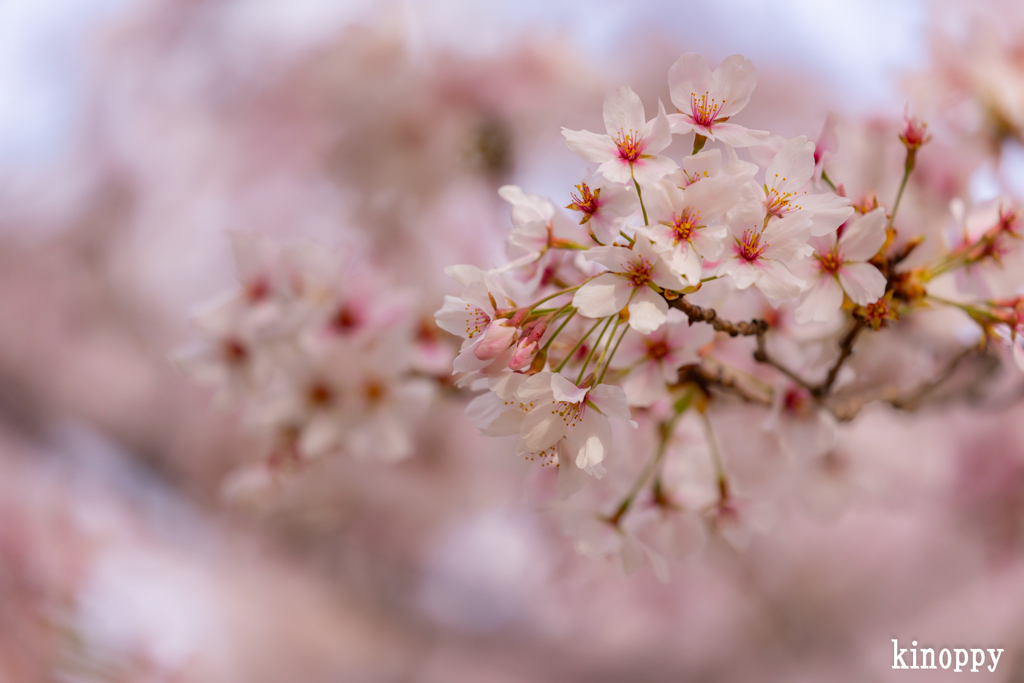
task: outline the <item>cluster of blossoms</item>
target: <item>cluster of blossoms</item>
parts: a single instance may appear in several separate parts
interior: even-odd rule
[[[439,327],[464,339],[454,365],[455,385],[483,391],[467,407],[467,416],[485,435],[517,437],[517,455],[557,469],[558,502],[552,503],[582,553],[619,558],[628,571],[649,560],[659,577],[668,572],[665,559],[687,554],[711,531],[741,545],[770,518],[769,502],[743,489],[721,444],[746,439],[749,459],[766,459],[765,433],[794,468],[838,472],[837,429],[869,402],[883,401],[900,410],[914,406],[946,379],[967,356],[1003,347],[1024,358],[1024,305],[1019,297],[968,302],[936,293],[980,279],[1019,245],[1022,225],[1016,204],[1004,199],[968,211],[961,207],[949,246],[932,261],[913,258],[922,238],[901,236],[893,223],[920,148],[931,139],[924,123],[907,116],[900,138],[906,153],[902,182],[891,206],[881,206],[873,193],[852,201],[824,168],[837,150],[832,117],[818,139],[777,137],[733,122],[751,98],[757,79],[752,63],[735,54],[713,71],[699,54],[685,54],[668,72],[671,114],[661,102],[650,120],[640,99],[628,86],[610,92],[604,102],[605,132],[562,130],[568,149],[592,164],[571,196],[567,214],[549,200],[508,185],[499,192],[511,205],[510,263],[489,271],[463,264],[445,271],[463,287],[460,296],[449,296],[435,316]],[[904,393],[880,386],[860,387],[849,363],[857,341],[920,310],[947,306],[966,312],[980,330],[935,378]],[[679,159],[666,153],[679,137],[693,152]]]
[[[323,454],[342,451],[354,457],[398,461],[414,453],[414,424],[430,406],[438,387],[425,370],[439,361],[430,330],[418,327],[405,297],[374,280],[372,269],[356,263],[347,263],[333,251],[310,242],[281,248],[261,236],[237,233],[231,236],[240,289],[192,319],[205,338],[196,348],[181,351],[178,361],[185,371],[217,389],[216,402],[239,409],[247,427],[269,446],[257,466],[264,474],[294,469]]]

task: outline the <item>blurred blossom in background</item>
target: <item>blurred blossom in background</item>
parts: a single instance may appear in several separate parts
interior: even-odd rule
[[[741,543],[679,527],[671,544],[682,558],[663,584],[648,567],[626,578],[615,562],[589,559],[583,539],[565,537],[573,519],[549,504],[558,485],[548,469],[514,456],[514,444],[483,437],[464,414],[469,396],[449,378],[458,347],[433,316],[458,288],[443,272],[450,265],[505,263],[510,209],[497,190],[511,183],[565,206],[584,166],[565,146],[561,128],[600,130],[604,94],[628,82],[653,116],[658,99],[669,102],[665,71],[685,52],[703,53],[711,65],[739,52],[758,67],[758,87],[740,123],[787,137],[818,138],[830,111],[838,116],[839,148],[830,171],[857,201],[872,189],[887,203],[900,182],[904,107],[926,118],[934,134],[900,212],[905,235],[929,234],[921,251],[955,245],[995,196],[1024,197],[1024,13],[1011,1],[966,8],[942,2],[541,2],[253,0],[7,0],[0,16],[0,682],[45,681],[829,681],[899,680],[890,663],[892,637],[943,647],[1005,647],[994,681],[1024,678],[1024,437],[1016,376],[989,355],[977,367],[997,387],[990,395],[963,380],[964,402],[937,400],[914,412],[872,406],[837,430],[842,445],[789,477],[779,448],[763,446],[765,414],[746,407],[721,417],[722,455],[750,488],[785,500]],[[933,315],[872,360],[868,340],[856,376],[926,377],[950,347],[978,339],[965,317]],[[666,477],[708,477],[706,452],[697,447],[666,469]],[[991,297],[1018,295],[1014,261],[985,282]],[[701,440],[696,423],[681,426],[681,442]],[[655,447],[650,431],[634,438],[637,452]]]

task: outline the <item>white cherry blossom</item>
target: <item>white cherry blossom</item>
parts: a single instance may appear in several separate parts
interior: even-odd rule
[[[729,225],[733,242],[717,272],[718,276],[731,276],[736,287],[742,290],[754,285],[772,301],[777,303],[791,300],[798,296],[806,282],[793,274],[792,267],[796,266],[809,255],[812,249],[808,244],[811,227],[811,219],[795,213],[778,220],[770,221],[764,229],[755,224],[736,222]]]
[[[735,147],[746,147],[764,142],[768,136],[768,132],[751,130],[727,121],[746,106],[756,85],[756,71],[751,61],[737,55],[728,56],[713,73],[702,55],[687,52],[670,68],[668,78],[672,102],[680,112],[669,116],[673,134],[694,132],[711,140],[719,140]]]
[[[881,298],[885,293],[886,279],[876,267],[866,262],[878,252],[886,240],[886,211],[880,207],[866,214],[856,216],[841,227],[838,239],[835,233],[811,239],[810,243],[815,249],[814,257],[804,263],[802,275],[810,282],[795,313],[797,323],[826,322],[840,310],[845,294],[856,304],[865,306]]]
[[[809,218],[811,222],[811,234],[817,236],[825,235],[834,230],[852,215],[854,210],[849,200],[830,191],[812,193],[808,191],[815,172],[815,145],[804,136],[799,136],[788,141],[775,156],[766,169],[764,188],[755,188],[748,186],[750,194],[758,197],[762,205],[765,220],[796,214]]]
[[[600,164],[596,171],[613,183],[625,184],[635,181],[642,186],[650,185],[676,169],[678,164],[660,153],[671,143],[671,134],[663,105],[659,104],[659,112],[654,119],[647,121],[642,103],[638,95],[627,85],[607,95],[604,105],[604,118],[607,134],[561,129],[568,147],[576,154],[588,161]]]
[[[597,318],[612,315],[628,307],[630,328],[645,334],[654,331],[666,321],[668,308],[667,303],[654,287],[676,290],[684,288],[686,284],[678,274],[674,273],[648,238],[639,234],[632,249],[621,247],[599,247],[588,250],[586,254],[587,258],[608,268],[610,272],[602,274],[584,284],[574,295],[573,304],[579,313],[587,317]]]
[[[518,400],[530,407],[520,426],[520,452],[537,452],[552,448],[563,439],[576,467],[598,477],[605,473],[601,464],[611,447],[612,435],[609,418],[614,417],[628,422],[631,418],[624,391],[620,387],[603,384],[592,386],[578,386],[558,373],[543,372],[534,375],[521,384],[516,394]]]
[[[637,229],[649,237],[656,246],[664,249],[664,259],[673,272],[684,278],[692,286],[701,281],[704,259],[717,260],[727,238],[727,227],[720,222],[726,211],[737,201],[738,189],[730,177],[722,176],[704,179],[681,189],[668,180],[659,183],[650,194],[648,214],[651,225]]]

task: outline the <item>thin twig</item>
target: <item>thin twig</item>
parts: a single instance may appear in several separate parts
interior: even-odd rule
[[[703,322],[711,325],[715,330],[727,333],[732,337],[741,336],[754,336],[763,334],[768,328],[768,323],[762,319],[735,322],[720,318],[715,310],[710,308],[703,308],[686,300],[683,295],[675,299],[666,299],[669,306],[680,310],[687,315],[691,325],[695,322]]]

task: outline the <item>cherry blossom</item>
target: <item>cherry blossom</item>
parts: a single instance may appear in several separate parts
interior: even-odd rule
[[[629,324],[632,329],[645,334],[655,330],[666,321],[668,308],[664,299],[653,287],[673,290],[682,289],[686,284],[680,276],[674,273],[651,242],[645,236],[638,236],[632,249],[621,247],[599,247],[588,250],[586,256],[590,260],[606,267],[609,271],[585,283],[574,295],[573,304],[582,316],[598,318],[615,314],[627,307],[629,314]]]
[[[515,396],[529,408],[520,427],[520,452],[536,452],[551,448],[564,438],[569,452],[576,467],[596,477],[602,476],[605,471],[601,464],[612,445],[610,417],[630,421],[630,414],[625,394],[621,388],[611,385],[579,386],[557,373],[543,372],[529,378],[519,386]]]
[[[746,147],[764,142],[768,136],[768,132],[749,130],[734,123],[725,122],[742,110],[748,103],[756,85],[756,71],[752,63],[739,55],[728,56],[713,73],[702,55],[687,52],[670,68],[668,77],[672,103],[677,107],[679,113],[669,116],[673,133],[680,134],[694,132],[711,140],[719,140],[735,147]]]
[[[796,311],[796,320],[800,323],[828,320],[841,309],[844,293],[856,304],[865,306],[881,298],[886,289],[886,279],[876,267],[866,262],[876,255],[886,240],[886,211],[880,207],[866,214],[856,216],[843,225],[839,237],[834,234],[813,238],[810,243],[816,250],[803,273],[809,283],[802,300]]]
[[[603,135],[586,131],[574,131],[563,127],[562,132],[570,149],[585,160],[599,164],[597,172],[613,183],[625,184],[635,181],[642,186],[650,185],[678,168],[676,162],[660,154],[671,142],[671,133],[663,105],[659,104],[659,112],[654,119],[647,121],[642,103],[638,95],[627,85],[607,95],[604,105],[604,120],[607,133]]]
[[[586,227],[600,244],[609,245],[615,241],[628,218],[638,209],[637,197],[633,187],[594,179],[589,172],[586,178],[577,186],[572,194],[572,201],[566,208],[581,213],[580,225]]]
[[[649,202],[650,225],[638,229],[650,238],[656,246],[665,249],[665,261],[673,271],[692,285],[699,283],[702,275],[704,259],[715,260],[720,255],[727,237],[727,228],[721,221],[726,211],[734,205],[738,196],[738,188],[729,176],[719,176],[704,179],[681,190],[670,182],[661,182],[651,194]]]
[[[725,257],[717,272],[718,276],[730,276],[736,287],[742,290],[754,285],[771,300],[775,302],[789,301],[799,295],[806,282],[793,274],[792,269],[808,256],[811,248],[808,244],[811,228],[811,219],[796,213],[771,222],[762,228],[755,224],[736,222],[730,223],[730,232],[734,243],[726,250]]]
[[[796,214],[811,218],[811,235],[820,236],[833,231],[854,213],[849,200],[830,191],[811,193],[806,189],[815,172],[815,145],[804,136],[799,136],[788,141],[776,155],[766,169],[763,190],[748,186],[749,194],[759,196],[765,220]]]

